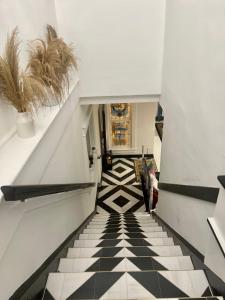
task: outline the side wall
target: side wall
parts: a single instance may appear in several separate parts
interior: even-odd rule
[[[0,295],[0,299],[8,299],[13,293],[51,254],[88,216],[95,209],[96,187],[88,190],[72,192],[49,196],[41,197],[35,199],[31,199],[24,203],[17,202],[13,203],[7,203],[3,201],[0,205],[0,280],[1,284]],[[68,99],[44,136],[15,180],[15,184],[64,183],[98,181],[96,174],[96,159],[94,166],[90,172],[86,145],[86,138],[83,133],[82,127],[85,121],[79,103],[78,93],[75,89]]]
[[[165,122],[162,149],[161,172],[160,182],[219,187],[217,175],[224,174],[224,162],[225,144],[224,140],[225,130],[224,124],[225,96],[225,37],[225,20],[224,16],[225,4],[223,0],[191,0],[187,1],[169,0],[167,4],[163,76],[162,99],[161,103],[165,114]],[[159,215],[171,226],[199,250],[202,254],[206,255],[210,230],[206,218],[213,215],[215,205],[206,202],[161,191],[158,209]],[[216,268],[211,269],[217,272]],[[225,222],[225,216],[222,221]]]
[[[61,34],[69,41],[73,41],[79,60],[79,64],[81,83],[81,97],[106,96],[161,94],[161,72],[163,45],[164,21],[164,12],[165,0],[88,0],[65,0],[67,1],[56,0],[56,10],[59,27]]]
[[[2,53],[8,33],[9,33],[18,25],[19,34],[18,38],[21,42],[21,48],[20,59],[21,67],[24,68],[26,64],[27,58],[27,49],[28,47],[27,42],[34,39],[39,38],[44,38],[46,24],[49,23],[57,27],[55,11],[55,0],[41,0],[37,1],[27,0],[2,0],[0,3],[0,26],[1,30],[0,41],[0,53]],[[15,128],[16,111],[10,106],[0,103],[0,144],[11,135]]]

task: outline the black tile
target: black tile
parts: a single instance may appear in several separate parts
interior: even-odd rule
[[[109,247],[107,248],[103,248],[101,249],[96,253],[91,257],[114,257],[117,253],[123,249],[123,247]]]
[[[108,233],[103,235],[102,234],[101,239],[116,239],[122,234],[120,233]]]
[[[122,240],[120,239],[109,239],[101,241],[98,245],[95,246],[97,247],[113,247],[120,243]]]
[[[115,224],[117,225],[108,225],[104,228],[102,228],[106,230],[111,229],[109,230],[114,229],[121,229],[121,225]]]
[[[161,293],[160,292],[160,297],[165,298],[169,298],[188,297],[188,295],[186,294],[172,283],[164,277],[159,273],[157,273],[159,280],[160,289]]]
[[[100,271],[100,258],[95,262],[87,269],[86,270],[85,272],[95,272]]]
[[[94,294],[95,299],[99,299],[100,298],[119,280],[124,273],[122,272],[100,272],[102,273],[97,273],[93,276],[95,276],[95,296]],[[77,299],[79,299],[78,297]]]
[[[135,224],[140,225],[138,221],[132,220],[130,221],[124,220],[124,223],[127,224]]]
[[[154,258],[152,258],[153,269],[158,271],[165,270],[169,270],[158,262],[159,261],[154,260]]]
[[[157,256],[159,255],[147,247],[127,247],[128,250],[131,251],[134,255],[139,256]]]
[[[132,245],[130,246],[151,246],[151,244],[143,239],[138,238],[136,239],[126,239],[126,241],[130,244]]]
[[[126,228],[126,231],[129,232],[142,232],[144,231],[140,228],[136,227],[129,227],[131,228]]]
[[[114,170],[120,174],[126,170],[126,169],[120,166],[115,169]]]
[[[161,297],[160,296],[160,290],[158,278],[156,272],[129,272],[130,275],[137,281],[146,289],[153,295],[157,298]]]
[[[95,297],[95,275],[97,274],[95,274],[92,276],[82,285],[70,296],[65,300],[89,299],[94,299]]]
[[[113,199],[113,202],[120,207],[124,207],[126,204],[130,202],[129,200],[122,196],[117,197],[114,201]]]
[[[121,257],[115,257],[111,258],[100,258],[100,271],[111,271],[125,258]]]
[[[201,296],[203,297],[212,296],[212,294],[209,287],[207,287],[203,294]]]
[[[146,238],[146,236],[142,233],[126,233],[126,237],[127,236],[130,238]]]
[[[47,289],[45,289],[44,296],[42,300],[55,300],[55,299]]]
[[[118,227],[114,228],[108,229],[102,231],[102,233],[116,233],[122,229]]]
[[[139,268],[139,269],[143,271],[146,270],[154,270],[152,263],[152,258],[150,257],[128,257],[130,258],[126,258],[129,260]]]
[[[139,224],[135,223],[127,223],[124,225],[128,228],[137,227],[135,228],[140,228],[141,226]]]
[[[117,225],[121,224],[121,221],[119,220],[117,221],[110,221],[106,222],[107,227],[109,225]]]

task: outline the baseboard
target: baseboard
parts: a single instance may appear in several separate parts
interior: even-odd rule
[[[57,272],[59,262],[60,258],[66,257],[67,251],[68,248],[73,245],[75,238],[83,231],[84,227],[88,224],[90,220],[96,212],[96,208],[84,221],[81,225],[68,236],[62,243],[43,263],[25,282],[21,285],[9,299],[10,300],[38,300],[42,299],[42,296],[46,283],[49,272]]]

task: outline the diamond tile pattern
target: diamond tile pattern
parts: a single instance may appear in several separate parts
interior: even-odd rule
[[[61,258],[58,268],[58,272],[49,274],[44,294],[42,300],[108,299],[143,299],[164,298],[183,299],[200,298],[208,300],[222,300],[221,297],[208,298],[212,295],[207,279],[203,270],[195,270],[190,256],[183,256],[180,246],[174,244],[174,242],[152,216],[144,212],[143,194],[135,179],[133,159],[125,158],[113,159],[113,170],[102,173],[102,187],[98,190],[97,205],[97,213],[92,219],[74,243],[73,247],[68,249],[67,257]]]
[[[114,200],[113,201],[114,203],[121,207],[122,207],[128,203],[129,203],[129,200],[122,196],[120,196]]]
[[[99,230],[99,233],[82,233],[79,240],[75,240],[74,247],[68,249],[67,257],[60,260],[58,272],[49,274],[43,300],[52,299],[56,300],[89,299],[142,299],[146,298],[150,299],[155,298],[206,298],[212,296],[205,273],[201,270],[194,270],[190,256],[183,256],[180,246],[174,245],[173,239],[168,237],[166,232],[162,231],[155,231],[151,232],[151,228],[160,228],[154,218],[146,213],[138,212],[131,214],[96,214],[87,226],[86,230]],[[134,232],[125,232],[130,228],[134,228]],[[123,233],[118,233],[118,224]],[[110,226],[110,233],[106,232]]]

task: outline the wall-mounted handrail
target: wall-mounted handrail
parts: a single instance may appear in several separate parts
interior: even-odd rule
[[[45,195],[59,193],[66,192],[74,190],[78,190],[90,188],[95,186],[95,183],[91,183],[89,182],[87,183],[82,183],[60,184],[51,184],[29,185],[10,185],[2,186],[1,189],[2,192],[6,201],[15,201],[19,200],[23,201],[26,199]]]
[[[159,189],[162,190],[169,192],[186,196],[194,198],[201,200],[207,201],[212,203],[216,203],[218,198],[219,188],[211,187],[200,186],[186,185],[177,184],[165,183],[160,182],[158,185]]]

